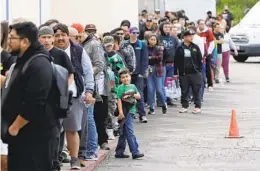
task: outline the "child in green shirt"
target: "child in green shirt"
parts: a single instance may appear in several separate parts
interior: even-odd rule
[[[117,88],[117,100],[118,110],[119,116],[118,114],[118,119],[120,122],[120,127],[121,131],[116,150],[115,158],[128,158],[131,156],[124,154],[126,145],[125,141],[127,140],[132,156],[133,159],[138,159],[144,157],[144,154],[140,153],[138,149],[138,144],[135,135],[133,135],[134,129],[134,121],[133,117],[136,112],[136,107],[135,105],[137,100],[141,99],[141,97],[135,85],[134,84],[130,84],[131,80],[131,76],[129,70],[127,69],[123,69],[119,71],[119,77],[122,84]]]

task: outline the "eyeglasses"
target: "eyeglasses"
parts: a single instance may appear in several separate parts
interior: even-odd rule
[[[10,40],[22,39],[22,37],[8,37],[9,41]]]

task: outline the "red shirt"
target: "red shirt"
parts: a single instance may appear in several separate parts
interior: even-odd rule
[[[203,38],[204,43],[205,47],[205,56],[209,53],[207,52],[211,41],[212,42],[215,38],[214,35],[211,29],[206,30],[208,31],[202,32],[198,35]]]

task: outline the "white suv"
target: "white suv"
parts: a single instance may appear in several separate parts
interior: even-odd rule
[[[238,50],[238,56],[233,55],[235,60],[239,62],[245,62],[248,58],[249,57],[260,57],[260,22],[259,18],[260,12],[260,1],[255,4],[255,5],[246,15],[240,22],[240,23],[232,28],[231,29],[229,33],[230,33],[231,37],[235,44]]]

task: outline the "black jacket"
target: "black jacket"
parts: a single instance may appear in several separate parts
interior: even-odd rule
[[[55,117],[51,109],[48,105],[48,99],[49,93],[52,87],[53,75],[53,70],[50,61],[45,57],[38,57],[33,60],[29,63],[28,67],[24,74],[20,73],[26,61],[31,57],[36,54],[42,53],[49,56],[49,52],[45,50],[43,46],[38,42],[34,43],[36,44],[31,45],[23,55],[22,57],[17,58],[15,67],[12,72],[9,84],[5,84],[3,91],[1,105],[2,113],[1,111],[2,121],[1,129],[3,141],[9,144],[19,144],[21,148],[25,145],[29,145],[40,141],[44,141],[50,138],[52,129],[55,123]],[[10,126],[18,115],[20,115],[24,118],[30,122],[22,128],[19,132],[17,136],[11,137],[6,129]]]
[[[185,71],[184,53],[185,46],[183,42],[178,48],[177,48],[175,57],[174,62],[174,75],[180,74],[178,75],[182,76],[186,74]],[[193,66],[195,71],[197,72],[201,72],[202,70],[202,56],[201,52],[199,48],[196,44],[192,43],[191,42],[190,48],[189,46],[191,53],[192,64]]]

